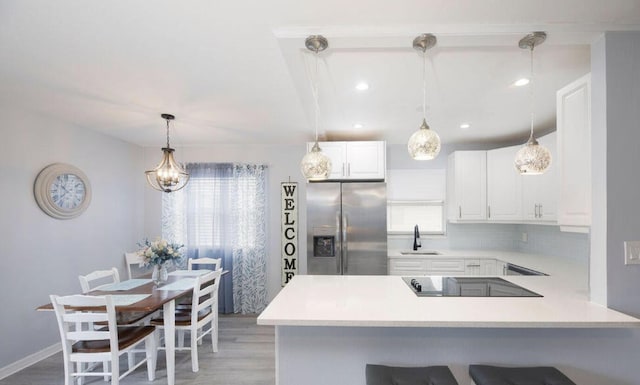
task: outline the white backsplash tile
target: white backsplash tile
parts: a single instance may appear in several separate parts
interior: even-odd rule
[[[588,262],[590,247],[589,234],[561,232],[558,226],[514,224],[454,224],[448,223],[446,236],[431,237],[425,236],[421,238],[422,250],[455,249],[497,250],[531,253],[564,257]],[[413,247],[413,235],[406,235],[394,235],[388,236],[388,250],[407,250]],[[522,233],[526,233],[527,242],[522,242]]]

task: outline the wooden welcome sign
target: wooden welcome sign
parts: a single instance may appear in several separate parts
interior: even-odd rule
[[[298,269],[298,265],[297,261],[298,257],[298,214],[297,207],[298,199],[297,182],[283,182],[281,185],[281,206],[282,210],[281,221],[281,244],[282,266],[282,279],[281,283],[283,287],[297,274]]]

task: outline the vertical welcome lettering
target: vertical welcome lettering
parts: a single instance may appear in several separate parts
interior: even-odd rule
[[[282,200],[281,205],[282,209],[281,224],[281,231],[282,278],[281,283],[283,287],[297,274],[298,268],[297,258],[298,254],[297,248],[298,244],[297,240],[298,238],[298,214],[297,210],[298,194],[296,182],[282,182],[281,196]]]

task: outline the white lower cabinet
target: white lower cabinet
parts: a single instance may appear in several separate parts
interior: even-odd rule
[[[497,268],[497,261],[494,259],[481,259],[480,262],[480,275],[502,275],[504,274],[499,274]]]
[[[480,261],[479,259],[466,259],[465,262],[465,275],[481,275],[480,270],[481,266]]]
[[[451,276],[474,275],[504,275],[505,268],[498,264],[502,263],[492,258],[441,258],[390,258],[388,263],[389,269],[389,275],[413,276],[430,275]]]
[[[465,259],[465,275],[497,275],[496,263],[496,259],[491,259],[484,258],[480,259]]]
[[[465,259],[438,259],[427,259],[427,266],[426,275],[441,275],[445,276],[454,275],[464,275],[466,267],[465,266]]]
[[[496,260],[496,275],[506,275],[507,273],[507,262],[502,261],[500,260]]]
[[[414,275],[426,275],[427,263],[427,259],[390,259],[388,264],[389,268],[389,275],[413,276]]]

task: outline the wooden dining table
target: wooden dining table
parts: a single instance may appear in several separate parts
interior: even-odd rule
[[[187,281],[177,282],[186,279],[193,280],[202,270],[194,270],[192,274],[185,270],[179,270],[169,274],[168,279],[165,283],[157,285],[152,281],[147,282],[126,290],[102,290],[98,288],[86,294],[99,296],[110,295],[114,296],[137,295],[148,295],[147,297],[134,303],[125,305],[116,305],[116,311],[122,313],[150,313],[162,309],[163,311],[167,379],[168,385],[175,385],[175,318],[176,300],[191,294],[193,290],[193,286],[186,288]],[[39,311],[53,310],[51,303],[37,307]],[[113,285],[127,286],[127,282],[134,283],[135,279],[121,282]],[[162,288],[169,288],[179,286],[176,290],[167,290]],[[139,279],[136,283],[143,282]]]

